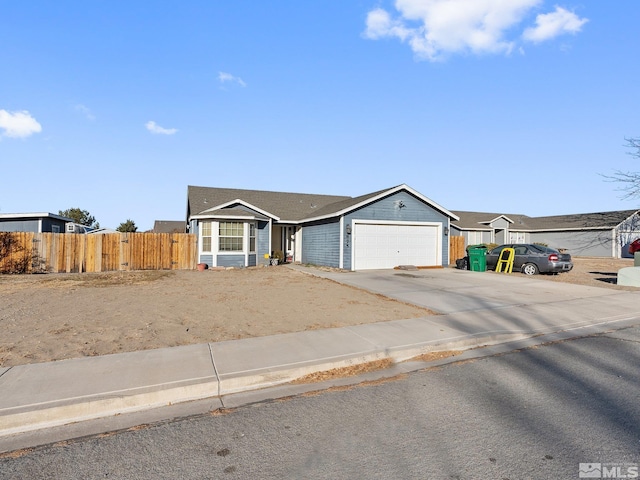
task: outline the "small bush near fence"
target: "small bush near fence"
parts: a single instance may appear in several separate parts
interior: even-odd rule
[[[157,270],[194,269],[197,262],[197,251],[196,236],[189,234],[124,233],[87,235],[83,234],[34,233],[24,232],[0,232],[0,273],[61,273],[100,272],[130,270]]]
[[[25,273],[30,270],[31,263],[31,250],[24,247],[18,236],[8,232],[0,232],[0,273],[16,274]]]

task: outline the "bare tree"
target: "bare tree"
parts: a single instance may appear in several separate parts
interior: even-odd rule
[[[609,181],[621,183],[620,191],[623,192],[622,198],[625,199],[640,198],[640,172],[624,171],[616,170],[613,175],[603,177]],[[626,153],[636,159],[640,159],[640,137],[632,138],[625,138],[626,144],[624,146],[632,150]]]

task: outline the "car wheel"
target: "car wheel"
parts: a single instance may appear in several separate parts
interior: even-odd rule
[[[535,264],[531,263],[526,263],[522,268],[522,272],[526,275],[534,275],[538,274],[539,270],[537,266]]]

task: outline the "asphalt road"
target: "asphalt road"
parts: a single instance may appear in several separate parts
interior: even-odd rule
[[[221,414],[193,417],[108,435],[67,442],[0,458],[0,479],[260,479],[264,478],[435,479],[579,479],[579,468],[598,468],[632,478],[640,463],[640,326],[604,334],[430,369],[373,385],[364,385],[254,405]]]

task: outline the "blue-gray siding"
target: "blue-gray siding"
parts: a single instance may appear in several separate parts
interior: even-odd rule
[[[469,245],[482,244],[487,244],[491,243],[491,232],[487,231],[475,231],[471,232],[464,230],[452,229],[452,235],[463,236],[465,240],[465,247]]]
[[[35,219],[29,220],[17,220],[0,222],[0,231],[7,232],[28,232],[39,233],[39,221]]]
[[[332,221],[324,223],[311,224],[304,226],[302,232],[302,263],[339,268],[340,238],[340,227],[336,218]]]
[[[205,263],[210,267],[214,266],[213,265],[213,255],[211,254],[203,254],[205,255],[200,255],[198,264],[199,263]]]
[[[269,225],[269,222],[259,221],[258,224],[257,233],[256,231],[257,264],[263,265],[267,265],[269,262],[269,258],[265,259],[265,255],[270,255]]]
[[[30,218],[28,219],[0,220],[0,231],[5,232],[30,232],[34,233],[47,232],[52,232],[52,226],[56,224],[59,228],[59,233],[65,233],[65,228],[66,222],[63,220],[59,220],[51,218],[42,218],[42,230],[40,230],[40,219],[36,218]]]
[[[440,223],[444,226],[448,226],[448,217],[441,212],[434,209],[409,193],[404,191],[400,191],[390,196],[345,215],[344,225],[352,225],[353,220],[372,220],[406,222],[435,222]],[[351,269],[352,262],[351,253],[351,239],[345,229],[343,238],[344,246],[344,269]],[[448,255],[449,249],[448,237],[443,234],[441,239],[442,251],[442,265],[448,265],[449,261]],[[404,206],[400,208],[400,201]]]
[[[235,267],[240,268],[245,267],[245,257],[243,253],[239,255],[217,255],[217,266],[228,267]]]
[[[531,232],[530,236],[532,244],[537,242],[546,244],[552,248],[565,248],[572,256],[582,256],[611,257],[613,253],[613,239],[611,230],[603,230],[599,231],[585,231],[563,232]]]

